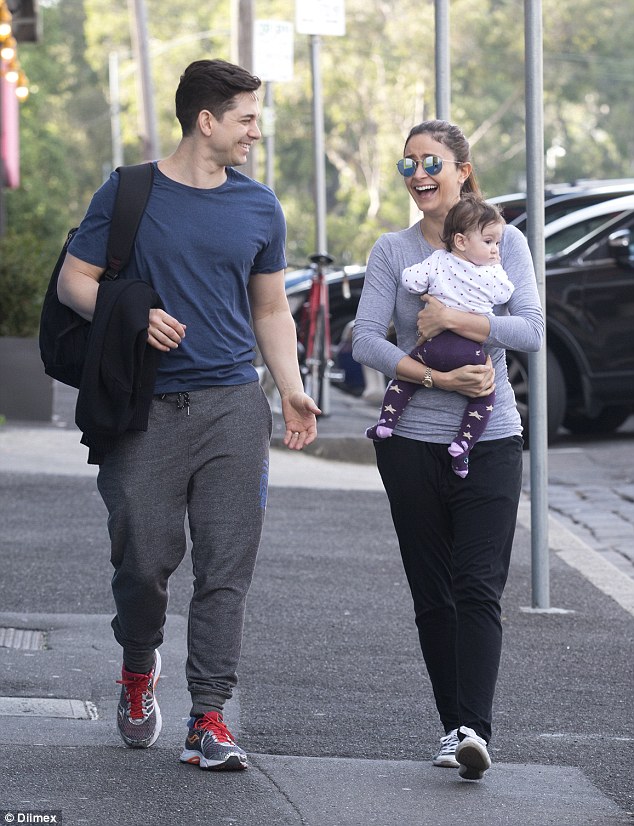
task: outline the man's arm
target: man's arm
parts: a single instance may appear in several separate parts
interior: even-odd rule
[[[87,320],[92,321],[98,291],[99,281],[105,271],[101,268],[83,261],[67,252],[58,280],[57,291],[60,302],[69,307]]]
[[[300,449],[314,441],[317,434],[315,416],[321,412],[315,403],[304,391],[297,356],[297,341],[295,324],[290,311],[284,288],[284,271],[253,275],[249,282],[249,298],[254,331],[260,352],[280,394],[286,427],[284,444],[293,449]]]
[[[88,320],[92,322],[100,280],[105,270],[67,253],[58,278],[58,297],[60,301]],[[152,309],[149,314],[148,325],[148,343],[159,351],[165,352],[178,347],[185,334],[186,326],[160,309]]]

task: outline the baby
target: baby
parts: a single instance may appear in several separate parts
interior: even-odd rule
[[[437,250],[423,261],[405,269],[402,274],[402,284],[412,293],[434,295],[448,307],[483,314],[491,314],[494,306],[508,302],[514,288],[500,263],[499,247],[505,224],[503,217],[497,207],[472,194],[467,194],[448,212],[443,229],[443,240],[447,249]],[[482,345],[449,331],[444,331],[415,348],[409,355],[431,368],[446,372],[465,365],[484,364],[487,358]],[[462,478],[467,477],[469,453],[484,432],[494,406],[495,396],[493,392],[485,397],[469,399],[459,431],[449,448],[453,471]],[[387,386],[378,423],[365,431],[367,436],[376,441],[390,437],[413,394],[420,389],[420,384],[394,379]]]

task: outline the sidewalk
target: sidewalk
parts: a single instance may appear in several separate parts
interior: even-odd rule
[[[95,468],[85,464],[85,452],[73,427],[6,426],[0,429],[1,554],[6,576],[0,629],[41,629],[46,634],[46,648],[28,651],[0,645],[0,752],[5,771],[0,811],[62,811],[63,822],[108,826],[126,821],[251,826],[431,826],[464,821],[479,826],[624,826],[634,805],[632,782],[634,735],[631,702],[634,584],[566,529],[555,523],[551,537],[553,611],[542,614],[527,609],[531,569],[528,500],[523,501],[504,607],[505,645],[498,694],[492,768],[481,783],[460,782],[455,771],[432,768],[427,751],[434,731],[432,716],[420,708],[420,657],[412,639],[402,638],[413,622],[397,561],[381,551],[391,534],[370,441],[361,436],[376,415],[375,406],[337,394],[331,416],[320,421],[321,447],[305,456],[274,449],[271,458],[271,503],[261,558],[249,602],[251,622],[246,635],[239,693],[227,709],[229,725],[251,756],[251,770],[235,776],[207,773],[178,764],[188,700],[183,677],[186,621],[183,613],[169,614],[159,695],[166,727],[155,748],[137,753],[121,747],[113,722],[117,696],[112,677],[121,657],[110,632],[108,607],[88,598],[91,613],[79,606],[93,578],[83,556],[61,555],[62,571],[54,573],[62,504],[69,500],[84,517],[80,532],[87,549],[103,545],[102,513],[94,487]],[[38,565],[51,572],[44,581],[69,596],[51,612],[37,577]],[[306,523],[322,526],[305,534],[298,547],[296,515],[301,508]],[[574,562],[585,555],[599,570],[595,583]],[[15,711],[15,697],[42,699]],[[332,629],[322,647],[319,631],[327,618]],[[306,566],[284,580],[279,578],[305,560]],[[267,652],[260,649],[267,638],[276,646]],[[289,589],[278,604],[280,581]],[[178,609],[179,583],[174,584],[175,613]],[[410,729],[420,716],[421,736]],[[73,699],[64,709],[50,703]]]

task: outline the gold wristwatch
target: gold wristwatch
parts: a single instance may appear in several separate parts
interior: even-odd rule
[[[425,375],[422,381],[423,386],[430,389],[434,387],[432,376],[432,369],[427,365]]]

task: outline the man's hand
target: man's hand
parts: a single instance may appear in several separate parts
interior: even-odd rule
[[[290,450],[300,450],[314,441],[317,435],[316,416],[321,413],[313,399],[301,391],[295,391],[282,398],[282,411],[286,428],[283,442]]]
[[[182,324],[163,310],[159,309],[151,309],[149,315],[148,338],[148,343],[156,349],[165,352],[177,348],[185,336],[186,326]]]

